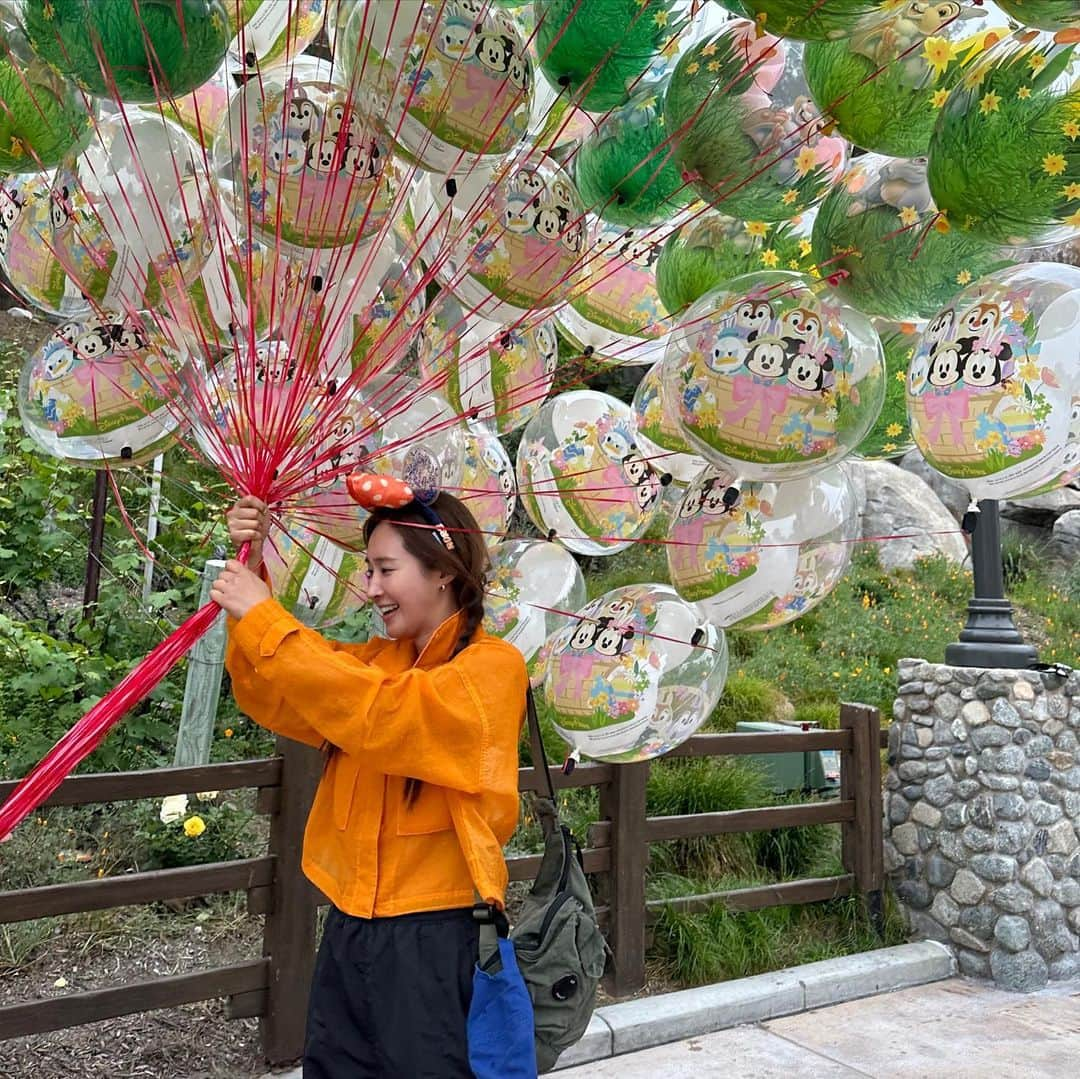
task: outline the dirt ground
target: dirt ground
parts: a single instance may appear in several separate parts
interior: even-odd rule
[[[35,958],[20,968],[0,974],[0,1006],[58,997],[76,991],[125,984],[164,975],[189,972],[257,957],[261,950],[261,919],[247,917],[240,902],[222,901],[230,906],[195,906],[173,916],[162,908],[102,912],[73,919],[53,919],[52,938],[36,950]],[[212,1001],[130,1016],[34,1036],[0,1041],[0,1075],[7,1079],[252,1079],[268,1070],[260,1052],[257,1019],[227,1020],[224,1001]],[[18,927],[0,927],[0,935]]]

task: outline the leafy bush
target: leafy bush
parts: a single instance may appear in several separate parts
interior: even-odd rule
[[[229,802],[218,802],[213,798],[195,798],[187,808],[173,819],[163,822],[160,807],[152,804],[140,809],[136,834],[144,847],[144,867],[148,869],[165,869],[231,860],[256,854],[247,829],[254,816],[251,812],[241,810]]]
[[[660,760],[652,764],[646,794],[646,808],[649,815],[668,816],[747,809],[767,803],[770,797],[767,784],[761,772],[751,764],[738,758],[716,757],[710,758]],[[652,845],[650,851],[650,872],[670,872],[702,877],[717,877],[733,874],[745,875],[754,873],[754,841],[745,834],[727,834],[676,840]]]
[[[720,700],[710,716],[705,726],[707,730],[723,732],[735,730],[736,722],[772,721],[783,717],[784,708],[789,704],[786,697],[772,682],[759,677],[749,676],[740,671],[728,678]]]

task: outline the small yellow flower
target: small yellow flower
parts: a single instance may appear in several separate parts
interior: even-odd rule
[[[912,206],[903,206],[898,216],[902,225],[908,227],[915,225],[919,220],[919,215],[917,210]]]
[[[767,223],[759,221],[749,221],[745,223],[745,231],[750,235],[754,237],[763,238],[767,235],[769,227]]]
[[[1073,141],[1080,136],[1080,124],[1071,120],[1066,122],[1062,126],[1062,131],[1069,139]]]
[[[714,55],[717,49],[717,44],[713,41],[711,41],[701,49],[701,55],[708,57],[710,57]]]
[[[892,423],[887,426],[886,431],[886,435],[889,437],[897,437],[901,435],[903,429],[901,425],[897,423]]]
[[[1000,103],[1000,96],[993,91],[988,91],[980,100],[980,110],[984,115],[998,111]]]
[[[814,169],[817,163],[816,154],[812,147],[806,146],[795,156],[795,166],[800,176],[804,176]]]
[[[1047,58],[1041,54],[1036,53],[1031,56],[1029,60],[1029,65],[1033,73],[1036,74],[1044,68],[1047,62]]]
[[[906,383],[907,379],[905,372],[901,371],[897,371],[894,376],[897,381],[901,383]]]
[[[1017,365],[1017,372],[1021,378],[1032,381],[1038,379],[1039,375],[1039,369],[1037,364],[1029,359]]]
[[[1064,188],[1063,187],[1061,194],[1066,198],[1072,200],[1080,199],[1080,183],[1071,183]]]
[[[1033,93],[1031,87],[1026,86],[1021,86],[1017,92],[1017,98],[1024,100],[1029,99]]]
[[[791,205],[795,203],[798,197],[798,192],[794,189],[788,189],[781,198],[784,205]]]
[[[184,821],[184,831],[186,836],[193,838],[200,836],[205,831],[206,827],[205,823],[200,816],[195,815]]]
[[[970,272],[966,270],[962,270],[957,274],[956,281],[959,286],[966,286],[972,280],[972,276]]]
[[[935,36],[927,38],[924,44],[924,57],[929,67],[933,68],[939,76],[944,73],[952,58],[952,49],[950,43],[944,38]]]
[[[233,728],[226,728],[223,733],[226,738],[232,738],[234,734]]]
[[[1073,213],[1064,219],[1064,223],[1074,227],[1080,226],[1080,210]]]
[[[812,251],[812,242],[806,238],[799,241],[799,249],[801,257],[806,257],[810,255]]]
[[[797,270],[801,267],[798,259],[792,258],[788,263],[788,267],[793,270]]]
[[[883,445],[882,450],[886,453],[891,453],[897,449],[896,443],[888,442]]]
[[[687,65],[686,71],[688,75],[693,75],[697,73],[700,69],[700,65],[695,61],[694,61]]]
[[[667,25],[669,18],[669,12],[662,10],[656,13],[654,17],[654,24],[659,27]]]
[[[767,249],[761,253],[761,260],[764,265],[770,268],[774,268],[778,265],[779,257],[774,249]]]
[[[932,96],[931,103],[934,108],[939,109],[943,107],[948,99],[949,94],[948,90],[942,89],[938,89]]]
[[[1060,154],[1048,154],[1043,158],[1042,165],[1044,172],[1051,176],[1057,176],[1061,174],[1065,171],[1067,164],[1065,157]]]
[[[943,234],[948,234],[951,229],[950,223],[945,215],[944,211],[940,211],[938,216],[934,222],[934,228],[936,232]]]

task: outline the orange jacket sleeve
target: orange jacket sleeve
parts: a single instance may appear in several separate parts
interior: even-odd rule
[[[300,725],[348,753],[368,757],[372,765],[386,774],[406,776],[473,795],[503,787],[511,774],[516,788],[517,741],[527,683],[525,665],[517,650],[499,639],[483,637],[449,661],[428,670],[418,666],[394,675],[363,661],[362,654],[338,648],[289,614],[272,598],[253,607],[233,628],[231,639],[272,693],[280,695],[282,703],[270,726],[287,734]],[[296,717],[282,721],[285,707]]]
[[[236,619],[227,616],[226,623],[228,635],[225,664],[230,676],[233,695],[240,709],[257,723],[275,733],[318,748],[327,740],[289,704],[275,685],[259,675],[235,639],[235,630],[239,623]],[[335,642],[320,638],[330,648],[347,652],[362,659],[377,646],[374,642],[359,644]]]

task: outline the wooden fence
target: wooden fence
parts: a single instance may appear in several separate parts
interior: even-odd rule
[[[720,903],[735,911],[807,903],[855,893],[866,895],[872,915],[880,918],[883,872],[879,713],[864,705],[843,705],[838,731],[700,735],[668,755],[686,757],[836,750],[841,754],[841,786],[838,800],[682,816],[649,817],[645,809],[649,765],[583,764],[568,777],[555,773],[557,788],[599,786],[601,820],[590,828],[583,856],[586,872],[597,875],[598,911],[613,952],[607,987],[615,997],[634,992],[643,985],[646,924],[666,905],[692,912]],[[201,790],[258,789],[257,811],[270,816],[270,838],[266,856],[202,866],[129,874],[120,877],[0,892],[0,924],[238,890],[246,891],[249,913],[265,915],[263,957],[192,973],[170,976],[0,1008],[0,1039],[39,1033],[124,1015],[225,997],[229,1017],[260,1017],[264,1054],[272,1064],[296,1059],[302,1051],[306,993],[316,952],[316,911],[323,897],[300,873],[300,853],[307,812],[321,769],[322,757],[312,749],[281,739],[274,758],[247,762],[77,777],[66,780],[47,805],[72,805],[164,796]],[[646,870],[651,842],[828,823],[842,824],[842,876],[789,882],[713,894],[646,902]],[[536,875],[540,856],[510,858],[510,880],[527,881]],[[533,768],[520,771],[520,790],[540,790],[540,778]],[[9,796],[14,784],[0,784],[0,803]]]

